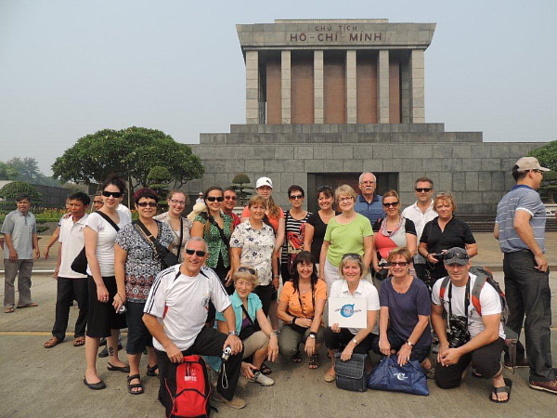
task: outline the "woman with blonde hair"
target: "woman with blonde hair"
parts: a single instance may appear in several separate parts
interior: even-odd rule
[[[168,207],[168,211],[155,216],[154,219],[165,223],[169,225],[173,233],[174,238],[169,248],[178,258],[181,263],[183,259],[183,249],[185,244],[190,238],[190,231],[193,223],[182,214],[188,202],[188,196],[181,190],[171,190],[168,195],[167,199]]]

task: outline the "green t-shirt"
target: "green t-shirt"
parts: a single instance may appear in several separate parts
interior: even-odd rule
[[[335,267],[339,266],[343,256],[348,253],[355,253],[363,256],[364,252],[364,237],[372,236],[373,233],[370,221],[362,215],[357,214],[354,220],[347,224],[339,224],[335,217],[330,220],[327,226],[324,240],[330,243],[327,254],[327,260]]]

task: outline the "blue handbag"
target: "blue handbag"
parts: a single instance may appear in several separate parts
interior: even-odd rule
[[[378,365],[371,373],[368,380],[368,387],[371,389],[388,391],[401,392],[424,396],[429,395],[429,390],[427,384],[427,379],[421,367],[417,361],[409,361],[406,365],[402,366],[398,365],[395,355],[387,357],[383,357]]]

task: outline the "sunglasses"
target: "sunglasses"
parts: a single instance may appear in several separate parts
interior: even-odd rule
[[[138,205],[136,206],[143,207],[153,207],[151,208],[157,207],[157,203],[155,202],[141,202],[136,204]]]
[[[449,260],[453,258],[456,258],[462,260],[468,260],[469,258],[468,254],[462,253],[452,253],[448,252],[444,254],[444,258],[445,260]]]
[[[384,203],[383,202],[383,206],[386,207],[395,207],[399,205],[399,201],[396,202]]]
[[[215,202],[215,201],[219,202],[223,202],[224,200],[224,198],[222,196],[218,197],[208,196],[210,197],[206,197],[206,200],[210,202]]]
[[[195,254],[200,257],[204,257],[207,253],[206,251],[201,250],[185,249],[186,254],[190,256]]]
[[[418,192],[429,192],[433,189],[429,188],[415,188],[415,191]]]
[[[397,266],[401,267],[405,267],[410,263],[406,262],[391,262],[388,264],[392,267],[396,267]]]
[[[256,272],[253,268],[249,267],[240,267],[239,269],[238,267],[238,272],[247,272],[251,274],[251,275],[255,275],[256,273]]]
[[[185,206],[186,203],[187,202],[178,200],[170,199],[170,201],[173,205],[174,204],[182,206]]]
[[[231,200],[236,201],[237,199],[237,197],[235,196],[225,196],[224,199],[227,200]]]
[[[342,260],[347,259],[347,258],[359,260],[362,257],[359,254],[355,253],[346,253],[342,258]]]
[[[108,197],[113,196],[115,198],[119,198],[123,196],[123,193],[119,192],[115,192],[103,191],[102,194],[104,197]]]
[[[291,195],[288,197],[292,200],[300,200],[304,198],[304,196],[302,195]]]

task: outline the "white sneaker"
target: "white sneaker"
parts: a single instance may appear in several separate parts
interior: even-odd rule
[[[271,386],[275,383],[273,379],[268,377],[259,371],[259,372],[255,373],[255,377],[253,378],[247,379],[251,382],[257,383],[263,386]]]

